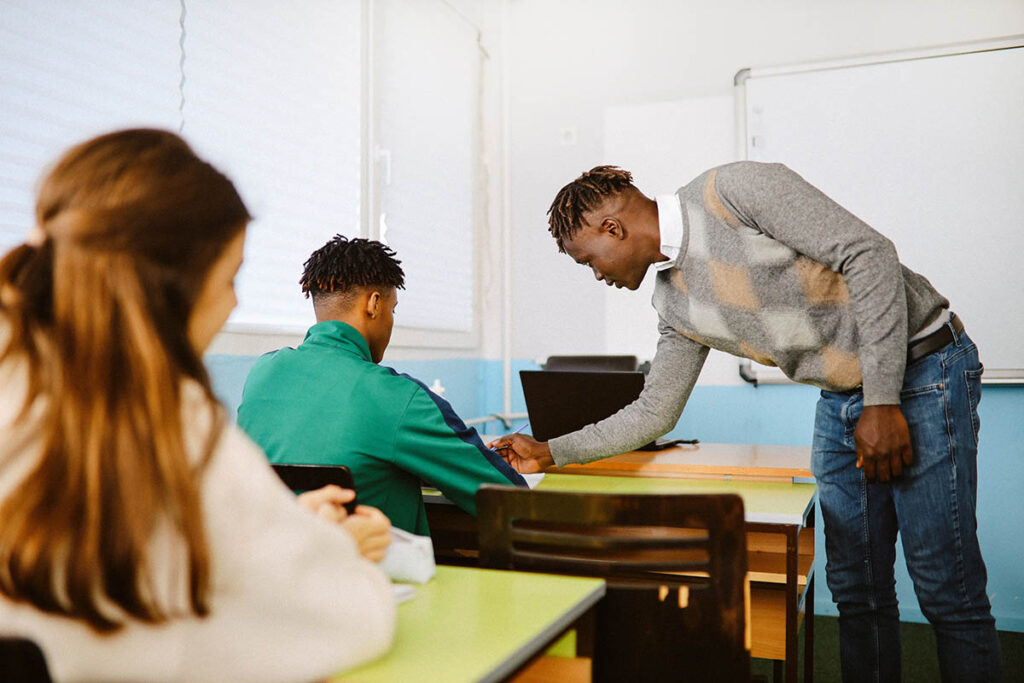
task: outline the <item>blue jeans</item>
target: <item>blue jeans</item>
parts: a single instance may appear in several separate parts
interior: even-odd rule
[[[899,477],[887,483],[867,483],[857,464],[854,431],[863,408],[863,394],[858,390],[839,393],[823,391],[817,406],[812,461],[826,541],[826,580],[839,610],[840,650],[844,682],[901,680],[900,626],[894,573],[896,532],[900,533],[907,565],[922,611],[934,627],[943,682],[997,681],[1001,674],[1000,647],[986,591],[986,571],[978,543],[976,515],[978,412],[982,369],[974,343],[962,332],[947,346],[907,367],[901,394],[901,410],[909,425],[914,461]]]

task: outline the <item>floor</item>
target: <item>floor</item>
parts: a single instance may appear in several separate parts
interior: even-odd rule
[[[903,683],[937,683],[940,679],[936,654],[935,638],[931,628],[928,624],[902,623]],[[839,683],[841,679],[838,649],[838,620],[834,617],[815,617],[815,652],[814,683]],[[1000,637],[1003,657],[1004,683],[1024,683],[1024,633],[1000,631]],[[764,660],[752,660],[752,674],[770,682],[772,669],[771,662]],[[800,680],[804,678],[800,669]]]

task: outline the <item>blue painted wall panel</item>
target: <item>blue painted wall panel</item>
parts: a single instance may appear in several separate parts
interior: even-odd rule
[[[1024,387],[985,385],[980,411],[982,425],[979,464],[979,533],[989,572],[989,591],[999,629],[1024,632],[1024,516],[1021,501],[1024,497]],[[761,385],[757,386],[696,386],[683,416],[672,435],[710,442],[810,446],[817,389],[804,386]],[[500,360],[453,359],[386,363],[431,385],[436,377],[445,386],[445,397],[464,420],[502,412],[502,368]],[[246,375],[256,356],[209,355],[205,358],[216,392],[234,418]],[[901,552],[897,559],[897,587],[904,621],[924,621]],[[837,614],[824,582],[824,540],[820,523],[816,541],[819,578],[815,609],[818,614]],[[538,368],[531,360],[516,360],[513,365],[512,412],[526,412],[517,371]],[[500,434],[506,430],[498,422],[481,427],[481,433]]]

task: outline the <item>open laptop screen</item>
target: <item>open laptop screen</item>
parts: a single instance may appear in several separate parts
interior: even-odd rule
[[[543,371],[521,370],[520,377],[528,413],[531,433],[536,440],[543,441],[572,432],[610,416],[637,399],[643,389],[645,375],[639,372],[605,371]],[[643,446],[638,450],[658,450],[682,443],[697,443],[697,440],[669,439],[662,438]]]
[[[644,375],[639,372],[599,371],[538,371],[522,370],[520,376],[530,422],[530,429],[535,439],[543,441],[572,432],[608,417],[635,400],[643,389]]]

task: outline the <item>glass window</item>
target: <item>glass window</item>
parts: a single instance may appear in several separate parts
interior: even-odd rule
[[[471,332],[474,328],[474,186],[477,174],[481,58],[478,30],[441,0],[381,0],[376,3],[374,61],[376,108],[376,178],[379,216],[376,225],[378,237],[397,251],[407,277],[406,290],[401,294],[396,324],[405,327],[438,329],[455,332]]]
[[[32,225],[35,186],[44,168],[72,144],[102,132],[134,125],[179,130],[196,150],[233,179],[253,214],[243,267],[237,281],[240,304],[229,320],[228,331],[301,331],[313,322],[312,305],[301,296],[298,284],[304,259],[335,234],[373,235],[397,250],[408,278],[396,323],[417,332],[410,343],[437,344],[437,333],[466,337],[475,330],[475,218],[478,213],[481,52],[479,30],[443,0],[304,0],[300,3],[235,0],[136,3],[132,0],[0,0],[0,236],[0,254],[22,241]],[[363,63],[363,52],[372,53],[372,65]],[[368,7],[373,20],[364,22],[363,7]]]
[[[237,280],[240,304],[229,319],[229,329],[305,329],[314,322],[311,303],[303,298],[298,283],[307,256],[336,233],[360,234],[360,1],[308,0],[301,2],[254,2],[246,0],[189,3],[186,17],[184,134],[199,152],[233,179],[254,217],[247,236],[245,261]]]
[[[113,0],[86,2],[59,2],[52,0],[1,0],[0,5],[0,165],[0,254],[21,243],[34,223],[35,192],[46,167],[74,143],[116,128],[145,126],[177,129],[180,121],[179,66],[180,9],[177,3],[138,3],[131,0]]]

